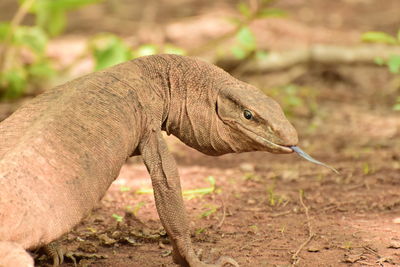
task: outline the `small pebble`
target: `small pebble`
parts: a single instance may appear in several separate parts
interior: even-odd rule
[[[241,171],[246,172],[254,172],[255,170],[255,168],[254,164],[248,163],[241,163],[239,167]]]
[[[393,223],[398,224],[400,224],[400,217],[396,217],[398,218],[393,219]]]
[[[319,252],[320,250],[320,249],[316,247],[311,246],[306,250],[309,252]]]
[[[256,200],[252,199],[248,199],[247,201],[248,202],[246,203],[251,205],[256,203]]]
[[[387,247],[391,248],[398,249],[400,248],[400,241],[398,240],[393,240],[389,243],[391,244]]]

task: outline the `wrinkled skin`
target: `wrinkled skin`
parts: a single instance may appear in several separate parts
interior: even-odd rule
[[[160,55],[141,58],[115,66],[106,70],[88,75],[52,89],[34,99],[0,124],[0,247],[0,266],[32,266],[33,261],[24,250],[45,245],[67,232],[83,218],[101,199],[129,156],[141,155],[151,176],[157,209],[162,223],[172,241],[174,261],[183,266],[222,266],[226,263],[238,266],[231,258],[223,257],[214,265],[205,264],[197,259],[192,246],[188,224],[181,193],[180,182],[176,164],[163,139],[161,131],[175,135],[186,144],[206,154],[213,155],[249,151],[268,151],[274,153],[292,153],[289,147],[297,144],[297,132],[284,116],[278,104],[255,88],[237,80],[217,67],[192,58],[169,55]],[[3,251],[17,256],[5,259],[1,255]]]

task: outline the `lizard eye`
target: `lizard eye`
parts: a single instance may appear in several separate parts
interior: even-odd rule
[[[252,112],[248,110],[244,110],[243,113],[243,117],[244,115],[245,119],[249,120],[253,118],[253,116]]]

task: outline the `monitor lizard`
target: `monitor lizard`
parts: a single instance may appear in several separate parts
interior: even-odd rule
[[[51,89],[38,96],[22,107],[0,124],[0,266],[33,266],[33,260],[26,250],[46,245],[70,230],[100,201],[127,159],[132,156],[141,155],[151,177],[158,214],[173,246],[173,261],[183,266],[222,266],[228,263],[239,266],[234,260],[223,256],[216,264],[205,264],[196,257],[190,238],[189,225],[183,202],[179,176],[176,164],[162,136],[162,130],[174,135],[187,145],[209,155],[218,155],[251,151],[266,151],[274,153],[292,153],[298,139],[296,130],[285,117],[281,107],[272,99],[253,86],[236,79],[218,67],[194,58],[174,55],[156,55],[135,59],[98,72],[87,75]]]

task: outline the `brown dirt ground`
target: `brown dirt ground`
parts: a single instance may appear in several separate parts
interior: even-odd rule
[[[300,135],[300,146],[315,157],[335,167],[340,171],[340,176],[322,167],[306,162],[295,155],[275,155],[257,152],[222,156],[217,158],[206,156],[185,146],[172,136],[167,138],[172,152],[177,160],[184,190],[211,187],[206,177],[215,176],[216,190],[212,193],[185,201],[192,230],[194,244],[203,260],[212,262],[222,255],[231,256],[243,266],[292,266],[294,254],[298,253],[297,266],[400,266],[400,114],[391,109],[395,97],[399,95],[398,81],[385,70],[374,66],[312,66],[307,73],[292,82],[302,88],[311,88],[316,94],[317,109],[313,113],[306,107],[296,108],[291,118]],[[59,241],[70,251],[76,251],[75,256],[81,266],[175,266],[169,255],[171,248],[161,228],[151,194],[140,194],[136,191],[151,188],[149,176],[140,159],[132,159],[123,168],[119,177],[113,184],[99,206],[79,225]],[[285,0],[277,4],[292,12],[294,19],[308,26],[348,32],[375,29],[394,32],[400,24],[398,13],[400,6],[398,1],[361,0],[319,1]],[[176,17],[198,16],[216,7],[229,9],[230,5],[228,1],[217,1],[212,5],[198,4],[196,11],[187,7],[192,1],[179,1]],[[241,78],[255,85],[265,84],[272,75],[254,75]],[[87,16],[79,13],[83,21],[91,21],[104,11],[104,6],[95,15]],[[73,33],[87,30],[82,24],[68,30]],[[38,266],[45,266],[50,262],[43,258],[38,259]],[[122,222],[117,222],[113,215],[125,216]],[[74,265],[68,257],[62,267]],[[118,6],[119,10],[127,17],[128,11]],[[201,216],[211,210],[209,217]],[[160,22],[156,15],[153,23]],[[135,215],[125,210],[135,210]],[[104,26],[99,20],[96,26]],[[81,258],[78,252],[86,254]],[[166,5],[168,1],[159,1]]]

